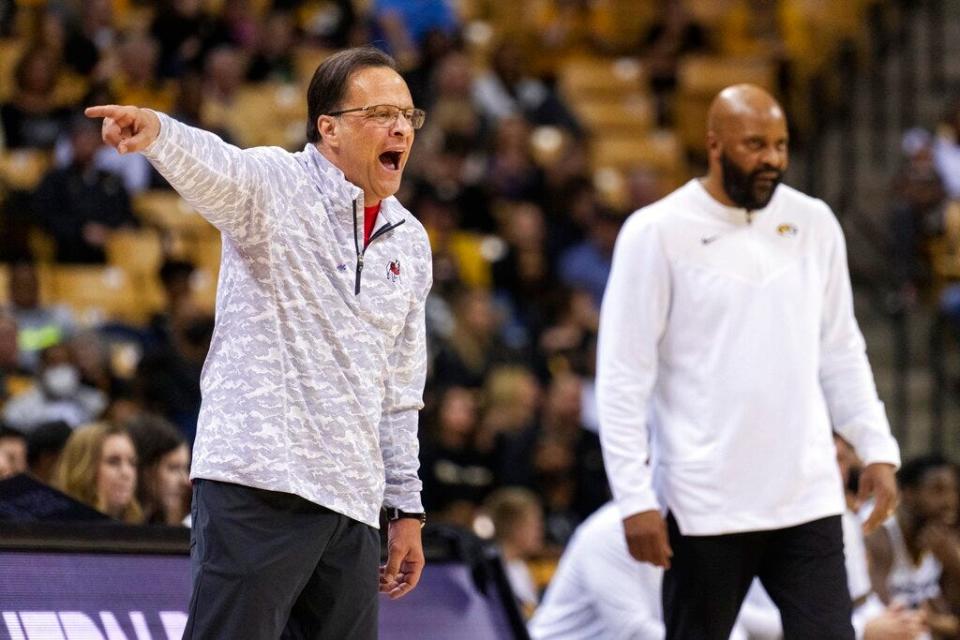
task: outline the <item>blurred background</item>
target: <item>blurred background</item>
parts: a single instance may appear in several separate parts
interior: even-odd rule
[[[394,55],[418,105],[428,111],[398,197],[427,227],[433,245],[435,280],[428,307],[430,370],[420,428],[424,502],[433,522],[446,521],[497,537],[520,601],[530,609],[574,527],[609,498],[597,434],[593,379],[598,312],[616,234],[624,218],[705,170],[705,114],[714,94],[729,84],[749,81],[771,90],[785,106],[791,126],[791,165],[785,182],[829,202],[845,228],[860,320],[880,391],[906,457],[932,451],[957,455],[960,444],[960,0],[338,0],[0,0],[0,420],[0,477],[25,470],[120,520],[176,524],[188,513],[187,461],[199,407],[199,375],[212,330],[220,247],[218,233],[184,203],[141,156],[120,156],[100,144],[98,124],[79,115],[86,104],[119,103],[151,107],[217,133],[238,146],[275,145],[298,151],[305,143],[306,87],[319,61],[341,47],[372,43]],[[103,452],[106,442],[137,451],[113,495],[90,473],[64,466],[63,447]],[[76,442],[90,423],[99,423],[95,444]]]

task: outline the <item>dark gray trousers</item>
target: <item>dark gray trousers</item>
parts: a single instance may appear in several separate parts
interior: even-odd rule
[[[193,489],[191,551],[193,589],[184,639],[264,640],[291,639],[334,640],[376,640],[378,633],[378,595],[380,539],[376,529],[296,496],[210,480],[196,480]]]
[[[851,621],[852,608],[845,567],[841,516],[833,516],[782,529],[710,536],[684,536],[671,513],[667,522],[671,547],[674,553],[670,568],[664,575],[662,594],[667,640],[727,640],[752,581],[757,576],[779,609],[786,640],[855,640]]]

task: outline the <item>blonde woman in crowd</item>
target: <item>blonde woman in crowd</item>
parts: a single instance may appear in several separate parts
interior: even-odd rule
[[[56,471],[54,485],[63,492],[117,520],[132,524],[141,523],[143,519],[141,508],[135,497],[137,478],[137,459],[134,444],[126,428],[108,423],[95,423],[76,429],[67,442]]]

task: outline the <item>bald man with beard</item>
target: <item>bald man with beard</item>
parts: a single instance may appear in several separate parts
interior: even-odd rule
[[[632,557],[665,568],[662,595],[667,639],[727,639],[753,577],[758,577],[780,610],[786,639],[852,639],[851,604],[845,572],[841,520],[844,504],[832,440],[832,429],[852,443],[865,465],[861,481],[861,498],[873,497],[875,506],[864,527],[871,531],[890,514],[896,499],[895,471],[901,459],[880,402],[853,309],[844,238],[838,222],[827,204],[780,183],[788,162],[788,129],[783,109],[769,93],[749,84],[725,88],[712,103],[707,122],[708,173],[633,214],[620,231],[602,307],[598,357],[598,398],[604,459]]]

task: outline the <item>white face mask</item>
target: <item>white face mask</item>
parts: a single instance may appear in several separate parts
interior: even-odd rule
[[[59,398],[67,397],[72,395],[77,391],[80,381],[79,371],[71,365],[64,364],[54,366],[47,369],[43,373],[43,385],[46,390],[51,396]]]

